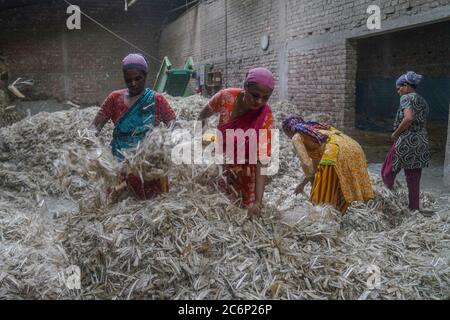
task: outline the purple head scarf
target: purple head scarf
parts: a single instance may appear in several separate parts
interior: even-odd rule
[[[245,84],[249,84],[249,83],[262,85],[272,90],[274,90],[275,84],[274,78],[272,72],[269,70],[265,68],[259,67],[260,68],[255,68],[248,71],[247,76],[246,74]]]
[[[122,63],[122,67],[124,71],[132,69],[137,69],[143,71],[144,73],[148,73],[148,65],[143,55],[139,54],[129,54],[123,59]]]
[[[325,143],[328,139],[328,136],[323,134],[318,131],[319,129],[324,130],[328,130],[332,127],[326,124],[322,124],[317,122],[311,121],[305,122],[301,116],[295,115],[291,115],[283,121],[283,129],[288,132],[297,133],[303,133],[311,137],[321,144]]]

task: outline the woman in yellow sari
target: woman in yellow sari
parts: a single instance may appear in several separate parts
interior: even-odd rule
[[[367,201],[374,196],[367,168],[367,162],[364,152],[358,143],[348,136],[328,125],[315,122],[305,122],[302,117],[293,114],[283,121],[283,130],[291,139],[301,162],[304,173],[304,179],[295,190],[296,194],[303,192],[304,187],[311,181],[312,185],[310,199],[315,204],[330,204],[344,214],[353,201]]]

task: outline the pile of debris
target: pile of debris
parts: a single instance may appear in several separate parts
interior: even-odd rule
[[[294,197],[293,192],[300,178],[300,165],[287,138],[280,136],[280,172],[271,178],[265,194],[264,219],[249,222],[245,210],[234,205],[223,195],[215,182],[221,175],[220,167],[213,165],[170,165],[169,171],[164,160],[160,166],[163,173],[170,171],[171,192],[149,201],[140,201],[130,198],[115,204],[104,201],[105,186],[113,182],[120,167],[107,151],[112,127],[106,127],[99,139],[84,135],[98,108],[81,109],[74,109],[50,114],[42,113],[0,130],[0,140],[4,141],[0,163],[0,250],[5,258],[0,260],[0,296],[4,298],[92,299],[447,299],[450,294],[449,263],[449,208],[436,208],[437,213],[430,218],[406,210],[406,188],[401,187],[394,192],[385,189],[377,176],[371,175],[376,198],[364,204],[353,204],[344,217],[330,207],[314,207],[302,196]],[[189,127],[188,120],[195,120],[206,100],[198,96],[182,99],[169,98],[179,117],[181,127]],[[81,289],[69,289],[65,269],[73,265],[81,269]],[[143,150],[163,150],[160,159],[167,159],[168,149],[163,149],[156,138],[154,143],[145,144]],[[281,119],[281,114],[295,112],[292,106],[274,108],[276,120]],[[428,208],[436,205],[431,195],[424,193],[421,200]],[[134,169],[149,160],[144,152],[135,158]]]

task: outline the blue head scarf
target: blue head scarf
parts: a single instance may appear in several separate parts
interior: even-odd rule
[[[423,77],[422,75],[416,74],[416,73],[412,71],[408,71],[407,73],[402,75],[396,82],[396,86],[402,86],[406,84],[413,85],[411,86],[416,86],[422,81]]]

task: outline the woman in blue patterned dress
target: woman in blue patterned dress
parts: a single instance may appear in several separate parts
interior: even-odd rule
[[[382,168],[382,178],[385,185],[390,189],[393,187],[397,174],[403,169],[405,173],[409,195],[409,209],[414,210],[419,210],[420,182],[423,167],[429,167],[430,157],[428,135],[426,128],[426,121],[429,111],[429,106],[425,99],[416,92],[417,85],[421,82],[422,76],[410,71],[398,78],[396,84],[398,92],[401,97],[400,104],[396,117],[392,137],[394,143],[390,151],[387,156]]]

